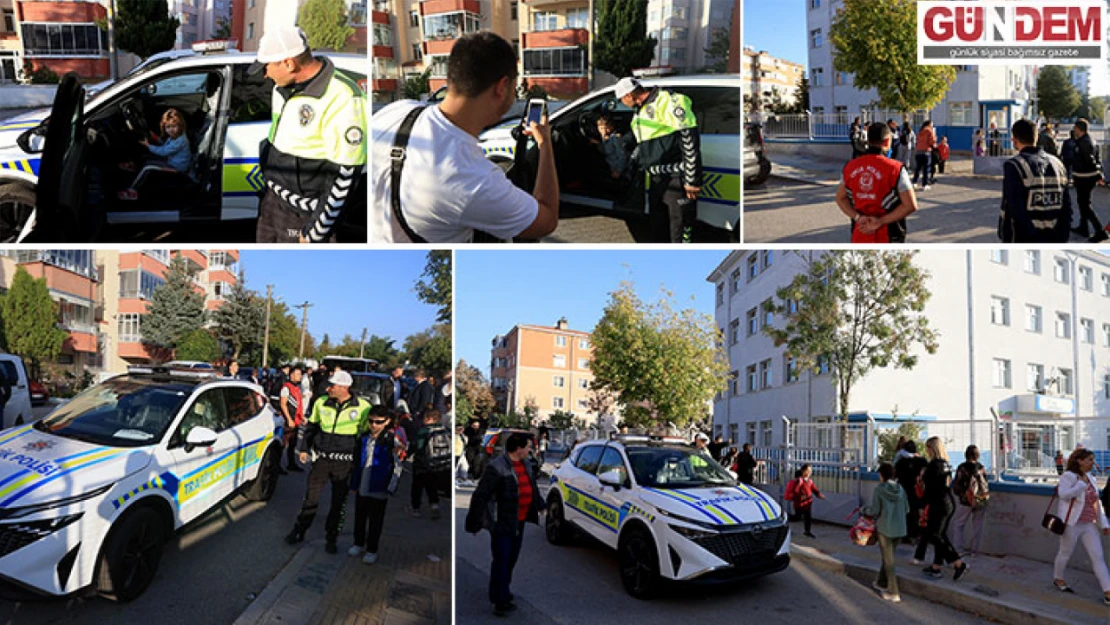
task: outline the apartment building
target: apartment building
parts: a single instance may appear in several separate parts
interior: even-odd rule
[[[1024,117],[1036,118],[1038,112],[1034,110],[1034,96],[1036,85],[1036,67],[1027,65],[1005,66],[957,66],[957,78],[943,99],[931,111],[919,111],[916,120],[933,120],[939,136],[948,136],[952,150],[972,150],[972,135],[976,128],[986,128],[993,122],[1001,129],[1009,129],[1013,122]],[[881,117],[901,116],[885,111],[877,111],[873,104],[878,100],[877,91],[856,89],[851,74],[835,71],[832,60],[832,47],[828,37],[833,18],[843,4],[841,0],[806,0],[807,10],[806,32],[808,52],[809,84],[811,111],[815,114],[838,114],[843,121],[870,111]]]
[[[22,66],[22,48],[15,19],[14,0],[0,0],[0,84],[15,82],[17,75],[17,69]]]
[[[565,99],[574,98],[589,92],[589,64],[588,54],[592,28],[589,11],[590,3],[586,0],[529,0],[521,6],[524,12],[520,25],[520,53],[522,68],[522,77],[531,86],[543,87],[550,96]]]
[[[59,307],[59,326],[69,332],[57,363],[70,368],[75,375],[85,370],[121,372],[129,365],[146,363],[156,357],[163,360],[168,354],[153,354],[141,340],[141,315],[147,312],[150,299],[155,289],[162,284],[172,256],[183,255],[193,272],[195,288],[205,295],[205,306],[210,312],[221,306],[227,291],[237,283],[239,252],[234,250],[157,250],[126,252],[110,250],[0,250],[0,293],[10,287],[16,268],[22,265],[34,278],[45,278],[50,294]]]
[[[739,4],[733,0],[648,0],[647,33],[658,41],[653,65],[679,74],[698,73],[714,62],[706,54],[716,32],[721,31],[730,34],[734,11],[739,11]]]
[[[774,94],[777,93],[784,104],[793,104],[796,100],[797,90],[805,73],[804,65],[775,57],[764,51],[757,51],[749,47],[745,47],[742,54],[743,61],[742,74],[746,94],[758,94],[763,107],[769,107],[774,100]]]
[[[1085,66],[1075,66],[1067,68],[1069,80],[1081,95],[1088,95],[1090,91],[1090,68]]]
[[[1026,450],[1043,456],[1081,443],[1101,449],[1110,444],[1110,258],[1098,253],[1043,250],[983,250],[919,251],[915,262],[929,272],[928,287],[933,294],[924,312],[940,337],[939,349],[931,355],[922,351],[913,370],[875,369],[852,388],[850,413],[889,420],[894,413],[939,421],[990,421],[992,409],[1005,420],[1024,424],[1018,438],[1036,449]],[[732,374],[731,387],[714,402],[714,430],[736,440],[765,444],[782,439],[783,416],[805,423],[829,422],[837,413],[835,387],[826,367],[817,372],[800,371],[783,347],[776,347],[763,332],[763,327],[782,323],[765,306],[805,265],[805,256],[824,253],[762,250],[730,253],[708,278],[716,290],[716,321],[724,333]],[[1077,417],[1102,420],[1078,422]]]
[[[498,409],[504,411],[515,410],[519,412],[531,401],[538,407],[538,419],[542,420],[559,410],[570,412],[590,423],[596,422],[598,416],[590,411],[589,401],[590,395],[589,386],[593,378],[590,368],[592,353],[590,333],[570,329],[566,318],[558,320],[555,326],[517,325],[505,334],[494,337],[491,343],[491,382]]]
[[[0,58],[5,68],[13,63],[20,68],[27,61],[35,68],[46,67],[60,75],[73,71],[83,80],[101,80],[108,77],[110,72],[108,35],[97,26],[97,22],[107,18],[107,10],[101,3],[94,0],[41,1],[16,0],[11,4],[0,1],[0,10],[3,14],[4,30],[0,32]],[[8,29],[10,25],[18,34],[18,45],[14,47]]]

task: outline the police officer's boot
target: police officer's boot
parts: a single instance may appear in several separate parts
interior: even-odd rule
[[[337,536],[333,534],[326,534],[326,540],[325,551],[330,554],[334,554],[338,552],[337,543]]]
[[[305,531],[297,525],[295,525],[291,532],[285,537],[285,542],[290,545],[296,544],[302,542],[305,537]]]

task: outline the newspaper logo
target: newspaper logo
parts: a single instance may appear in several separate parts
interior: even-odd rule
[[[1093,65],[1106,63],[1105,28],[1107,5],[1104,0],[945,0],[917,2],[918,34],[918,63],[928,65]]]

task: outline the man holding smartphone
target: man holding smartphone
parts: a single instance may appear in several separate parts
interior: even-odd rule
[[[559,191],[549,127],[545,113],[525,128],[537,145],[540,160],[532,195],[514,186],[498,166],[486,159],[477,141],[481,131],[503,119],[516,97],[517,59],[511,45],[499,36],[485,31],[464,35],[453,46],[448,61],[446,98],[434,107],[409,100],[391,104],[374,115],[372,122],[373,164],[373,209],[371,213],[370,241],[374,243],[470,243],[476,229],[503,240],[518,237],[537,239],[552,232],[558,224]]]

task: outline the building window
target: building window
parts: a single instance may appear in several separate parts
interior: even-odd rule
[[[413,43],[412,46],[413,59],[417,61],[422,60],[423,54],[422,47],[422,43]]]
[[[663,30],[663,39],[665,40],[686,41],[688,34],[687,28],[675,27],[668,27]]]
[[[558,347],[566,347],[568,343],[567,342],[567,336],[555,336],[555,345]]]
[[[734,370],[729,373],[729,383],[731,390],[732,396],[738,396],[740,393],[740,382],[739,378],[738,371]]]
[[[564,398],[560,396],[556,396],[552,398],[552,406],[556,409],[560,409],[564,408]]]
[[[510,18],[513,22],[518,20],[518,7],[519,1],[513,0],[510,5]]]
[[[1036,250],[1031,250],[1026,252],[1025,265],[1025,272],[1037,275],[1041,274],[1040,261],[1040,252]]]
[[[1042,332],[1043,323],[1042,318],[1042,309],[1040,306],[1032,305],[1027,305],[1026,308],[1027,313],[1026,320],[1026,330],[1031,332],[1040,333]]]
[[[949,124],[955,126],[974,126],[974,110],[971,102],[950,102],[949,107]]]
[[[735,319],[730,322],[729,327],[729,345],[735,345],[738,343],[739,335],[739,319]]]
[[[104,56],[107,50],[106,35],[94,24],[22,23],[22,29],[24,52],[27,56]]]
[[[3,16],[4,28],[6,32],[15,32],[14,17],[14,12],[11,10],[3,10]]]
[[[1042,364],[1029,363],[1027,366],[1027,390],[1038,393],[1043,391],[1044,385],[1044,368]]]
[[[767,299],[761,304],[762,314],[762,327],[770,327],[773,325],[774,319],[773,305],[771,299]]]
[[[549,31],[553,31],[558,29],[558,22],[557,13],[553,11],[537,11],[532,14],[533,19],[532,30],[536,32]]]
[[[753,252],[747,259],[747,279],[749,282],[757,276],[759,272],[758,261],[757,255]]]
[[[716,284],[716,305],[719,306],[723,305],[724,301],[724,282]]]
[[[577,408],[582,411],[586,411],[589,409],[588,404],[588,400],[582,399],[577,399]]]
[[[141,339],[140,324],[141,320],[140,315],[132,313],[119,314],[119,320],[118,329],[120,342],[129,343],[139,342]]]
[[[747,336],[754,336],[758,331],[758,324],[757,309],[753,308],[748,310],[746,314]]]
[[[590,362],[588,358],[579,358],[577,362],[578,368],[584,370],[588,370]]]
[[[819,28],[810,31],[810,40],[811,48],[821,48],[823,44],[823,39],[822,30]]]
[[[1008,251],[1003,249],[995,249],[990,251],[990,258],[992,262],[1005,265],[1008,264]]]
[[[1010,325],[1009,308],[1009,299],[996,296],[992,296],[991,301],[991,324],[1006,326]]]
[[[1071,336],[1071,322],[1069,313],[1057,312],[1056,314],[1055,329],[1055,336],[1058,338],[1069,339]]]
[[[553,366],[559,368],[566,368],[566,359],[565,355],[559,354],[555,354],[553,357]]]
[[[757,441],[756,442],[757,422],[748,422],[746,425],[746,442],[752,445],[755,445]]]
[[[529,50],[525,50],[523,56],[523,67],[526,75],[583,75],[586,71],[586,50],[575,48],[556,48]]]
[[[381,46],[392,47],[392,32],[390,26],[382,24],[374,24],[374,46]]]
[[[1090,344],[1094,344],[1094,321],[1088,318],[1084,318],[1080,320],[1081,339],[1083,343]]]
[[[759,379],[756,365],[748,365],[746,369],[746,375],[747,383],[746,390],[749,392],[753,392],[758,389]]]
[[[1069,264],[1067,260],[1063,258],[1054,258],[1054,279],[1057,283],[1066,284],[1070,284],[1070,277]]]
[[[1093,272],[1090,267],[1080,266],[1078,269],[1079,284],[1081,289],[1088,291],[1093,291]]]
[[[1110,274],[1104,273],[1101,274],[1102,290],[1102,295],[1110,298]]]
[[[1011,364],[1009,360],[1001,359],[993,359],[993,386],[996,388],[1011,388]]]
[[[1103,341],[1103,347],[1110,347],[1110,323],[1105,323],[1102,325]]]
[[[565,376],[553,376],[553,386],[557,388],[565,388]]]
[[[734,294],[738,293],[740,291],[742,282],[742,275],[740,269],[735,269],[731,275],[732,280],[731,287],[732,285],[731,293]]]
[[[476,14],[465,12],[455,12],[428,16],[423,18],[423,31],[425,40],[445,40],[458,39],[462,34],[480,31],[480,19]]]
[[[216,281],[212,283],[212,299],[219,301],[224,300],[231,288],[230,284],[220,281]]]
[[[579,28],[584,29],[588,28],[589,18],[589,13],[588,8],[583,7],[576,9],[568,9],[566,18],[567,22],[567,28]]]
[[[773,252],[770,250],[765,250],[761,252],[761,271],[765,271],[771,266],[773,259]]]
[[[1073,384],[1074,375],[1072,369],[1063,369],[1062,367],[1059,371],[1058,383],[1059,387],[1058,392],[1064,395],[1071,395],[1074,393]]]
[[[812,86],[817,87],[821,87],[825,86],[824,79],[824,73],[823,68],[813,68],[811,71],[811,78]],[[815,107],[814,111],[815,115],[821,113],[820,107]]]
[[[584,378],[579,378],[577,381],[577,387],[582,390],[589,390],[589,380]]]
[[[810,0],[809,3],[810,9],[814,9],[822,7],[821,6],[821,0]]]
[[[767,420],[761,422],[761,439],[760,444],[765,447],[770,447],[773,443],[773,421]]]
[[[824,355],[818,357],[817,362],[817,375],[821,375],[828,374],[830,370],[830,364],[828,356]]]
[[[137,298],[150,300],[155,289],[164,284],[164,280],[156,275],[145,271],[137,270],[129,270],[119,272],[120,285],[119,298]]]
[[[784,355],[784,381],[788,383],[797,381],[800,375],[797,361],[792,357],[788,355]]]
[[[589,349],[589,340],[587,339],[579,339],[578,344],[579,349]]]
[[[248,0],[248,8],[252,9],[255,8],[256,4],[256,0]]]
[[[249,40],[254,39],[254,24],[255,23],[251,22],[247,24],[246,38]]]
[[[1106,374],[1104,377],[1104,399],[1110,399],[1110,374]],[[1108,443],[1110,443],[1110,430],[1108,430]]]
[[[768,389],[772,387],[773,377],[772,363],[771,359],[766,359],[759,364],[760,386],[761,389]]]

